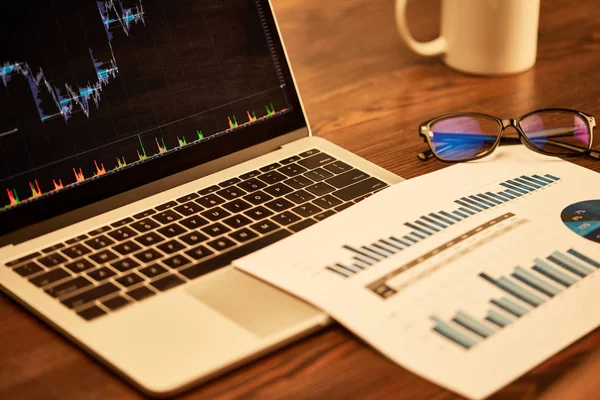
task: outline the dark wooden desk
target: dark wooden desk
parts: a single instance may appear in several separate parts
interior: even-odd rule
[[[342,146],[406,178],[410,178],[445,167],[439,162],[420,163],[415,154],[425,147],[415,132],[419,122],[446,112],[476,110],[504,117],[514,117],[533,109],[553,106],[580,109],[600,118],[600,12],[596,1],[542,0],[538,59],[534,69],[516,76],[489,78],[466,76],[448,69],[437,58],[427,59],[412,54],[397,38],[393,17],[393,0],[274,0],[282,30],[314,133]],[[336,325],[188,393],[188,398],[245,397],[270,398],[423,398],[448,399],[456,396],[392,363],[339,326]],[[0,398],[135,398],[141,395],[6,297],[0,296]],[[535,398],[584,361],[600,343],[600,329],[583,338],[496,394],[496,398]],[[414,34],[420,39],[431,39],[437,34],[440,1],[419,0],[409,7]],[[584,395],[596,382],[600,363],[593,359],[580,380],[569,377],[561,390],[572,398],[578,393]],[[582,159],[575,162],[600,172],[600,163]]]

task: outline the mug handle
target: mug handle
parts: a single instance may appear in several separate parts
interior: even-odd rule
[[[419,42],[414,39],[410,33],[408,28],[406,10],[407,0],[396,0],[396,24],[400,35],[411,49],[416,53],[425,56],[436,56],[445,53],[447,48],[447,43],[445,38],[441,36],[429,42]]]

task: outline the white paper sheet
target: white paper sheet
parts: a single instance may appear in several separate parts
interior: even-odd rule
[[[458,165],[396,185],[314,226],[263,250],[236,261],[234,265],[319,307],[398,364],[434,382],[470,398],[486,397],[600,324],[600,263],[600,174],[554,158],[540,156],[523,148],[500,149],[495,157],[477,162]]]

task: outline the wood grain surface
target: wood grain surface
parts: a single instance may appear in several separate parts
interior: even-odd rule
[[[489,78],[464,75],[448,68],[437,58],[423,58],[412,53],[402,44],[395,31],[392,0],[273,0],[290,58],[314,133],[406,178],[411,178],[448,166],[437,161],[419,162],[415,155],[426,146],[417,136],[417,127],[420,122],[443,113],[468,110],[484,112],[504,118],[515,117],[534,109],[554,106],[579,109],[600,118],[600,10],[596,0],[542,0],[537,63],[533,69],[519,75]],[[333,326],[185,394],[184,398],[329,398],[455,399],[459,397],[394,364],[340,326]],[[56,399],[139,398],[139,393],[5,296],[0,296],[0,399],[52,398]],[[590,398],[598,396],[597,376],[600,371],[600,356],[591,354],[600,346],[600,330],[595,330],[492,396],[496,399],[566,398]],[[409,4],[410,27],[416,37],[423,40],[433,38],[438,34],[440,0],[420,0]],[[600,171],[600,162],[581,159],[578,164]],[[595,148],[600,148],[600,140],[596,139]]]

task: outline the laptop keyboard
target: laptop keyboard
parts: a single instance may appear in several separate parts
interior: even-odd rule
[[[315,148],[246,173],[149,209],[7,263],[5,265],[88,321],[185,283],[229,264],[234,260],[258,250],[310,226],[356,203],[387,186],[387,184]]]

